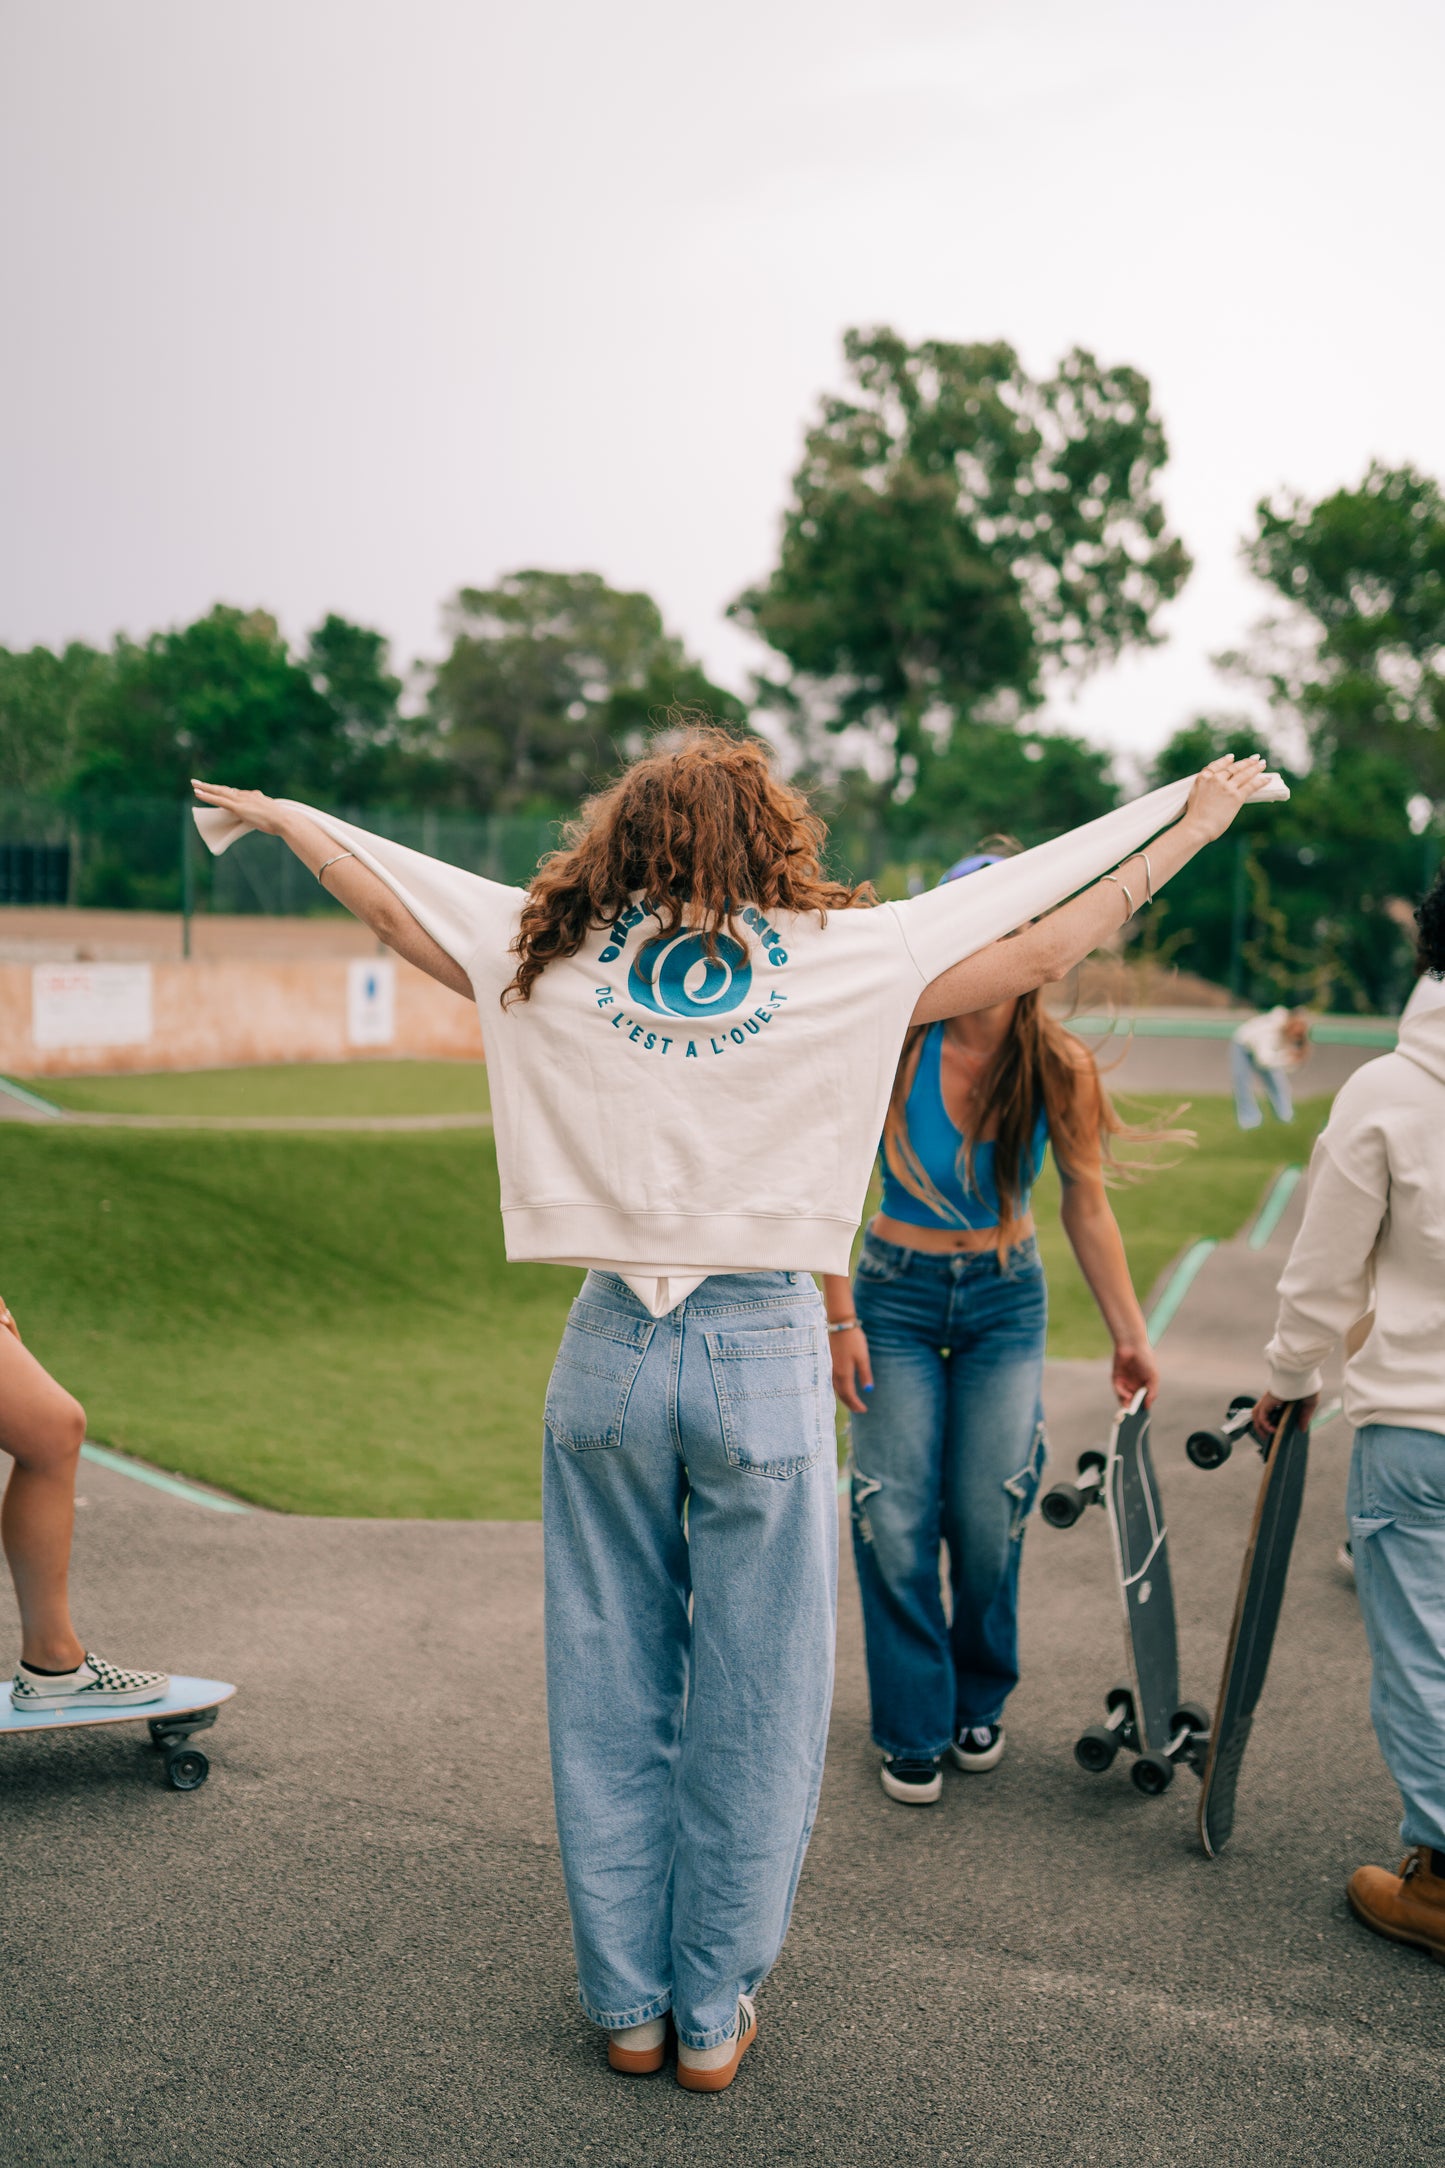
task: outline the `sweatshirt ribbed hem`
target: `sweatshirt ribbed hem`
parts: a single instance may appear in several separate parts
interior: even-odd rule
[[[1322,1372],[1318,1366],[1305,1371],[1287,1371],[1271,1366],[1268,1373],[1267,1390],[1276,1399],[1287,1402],[1300,1400],[1319,1392],[1322,1386]]]
[[[857,1217],[670,1213],[653,1207],[632,1215],[605,1206],[580,1203],[502,1208],[508,1260],[588,1265],[601,1261],[658,1270],[658,1259],[677,1258],[693,1271],[720,1272],[792,1270],[848,1274]]]

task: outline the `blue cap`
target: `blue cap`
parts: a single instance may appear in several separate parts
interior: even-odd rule
[[[937,885],[943,885],[989,866],[1003,862],[1002,854],[977,853],[961,859],[943,873]]]

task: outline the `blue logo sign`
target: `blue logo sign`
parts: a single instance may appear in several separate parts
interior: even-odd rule
[[[699,932],[681,932],[646,943],[632,962],[628,979],[629,996],[639,1006],[661,1016],[703,1019],[732,1012],[748,998],[753,971],[744,945],[725,933],[716,935],[716,956],[708,957],[705,937]]]

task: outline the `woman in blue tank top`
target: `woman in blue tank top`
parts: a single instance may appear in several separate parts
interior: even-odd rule
[[[914,1029],[906,1040],[883,1134],[883,1205],[867,1230],[852,1289],[845,1277],[825,1279],[836,1395],[850,1409],[854,1548],[863,1608],[874,1740],[884,1754],[880,1780],[889,1798],[919,1805],[939,1798],[943,1756],[973,1773],[995,1767],[1005,1751],[1001,1713],[1018,1676],[1017,1591],[1022,1538],[1047,1456],[1041,1394],[1048,1300],[1029,1201],[1050,1141],[1063,1183],[1062,1222],[1113,1340],[1113,1384],[1122,1403],[1143,1386],[1152,1401],[1157,1374],[1103,1175],[1109,1140],[1121,1130],[1088,1050],[1043,1009],[1036,991],[983,1011]],[[940,1546],[949,1556],[950,1617],[941,1596]],[[961,863],[947,879],[994,861],[983,855]]]

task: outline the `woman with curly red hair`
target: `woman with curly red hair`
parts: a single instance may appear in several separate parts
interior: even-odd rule
[[[661,741],[588,804],[526,893],[462,872],[292,802],[200,784],[206,840],[220,849],[249,826],[280,835],[337,897],[399,953],[478,1005],[487,1047],[508,1257],[586,1266],[546,1396],[543,1494],[548,1710],[557,1815],[584,2009],[607,2034],[614,2069],[657,2070],[671,2017],[683,2085],[712,2092],[728,2085],[757,2027],[751,1997],[780,1950],[816,1806],[831,1698],[837,1526],[830,1363],[815,1273],[845,1272],[903,1040],[910,1026],[1005,999],[1068,970],[1255,796],[1281,794],[1259,760],[1229,760],[957,886],[878,908],[821,870],[822,826],[755,739],[690,728]]]

